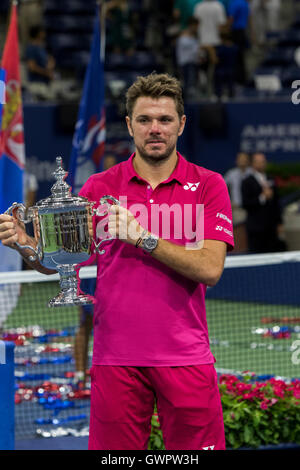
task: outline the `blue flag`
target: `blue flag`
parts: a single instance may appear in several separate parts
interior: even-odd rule
[[[104,153],[105,137],[105,120],[104,97],[104,69],[100,51],[101,47],[100,24],[98,12],[95,21],[90,60],[85,76],[82,96],[77,121],[73,138],[72,149],[68,174],[67,181],[72,187],[72,192],[77,194],[89,176],[102,170],[102,162]]]

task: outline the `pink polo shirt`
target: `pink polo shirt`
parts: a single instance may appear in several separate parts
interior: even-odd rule
[[[205,306],[206,285],[192,281],[177,273],[142,250],[118,239],[102,243],[101,248],[105,248],[105,255],[97,255],[97,285],[95,295],[97,300],[94,311],[94,340],[93,365],[123,365],[140,367],[169,366],[181,366],[214,363],[215,359],[210,351]],[[177,165],[171,176],[154,189],[135,172],[133,165],[134,153],[129,159],[104,172],[91,176],[80,191],[80,195],[98,203],[100,198],[105,195],[111,195],[122,201],[122,205],[132,212],[143,226],[159,236],[172,242],[191,248],[193,242],[203,239],[212,239],[226,242],[229,250],[233,248],[232,218],[230,201],[226,185],[221,175],[188,162],[179,153]],[[98,236],[103,228],[103,218],[95,216]],[[204,230],[200,229],[204,219]]]

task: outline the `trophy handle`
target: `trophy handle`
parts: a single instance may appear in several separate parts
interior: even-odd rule
[[[32,212],[32,208],[30,208],[26,212],[26,208],[23,204],[15,202],[5,211],[5,214],[10,215],[14,215],[14,211],[16,210],[16,214],[15,214],[17,219],[25,224],[26,224],[32,221],[33,216]],[[35,254],[28,257],[29,261],[36,261],[39,257],[40,259],[40,253],[31,246],[29,245],[21,245],[17,242],[16,241],[15,245],[21,249],[28,249],[30,250]],[[27,219],[27,215],[28,213],[28,217]]]
[[[106,203],[110,203],[108,202],[111,201],[114,203],[110,205],[119,205],[120,207],[120,201],[112,196],[111,195],[108,195],[101,197],[99,201],[101,205]],[[101,240],[98,245],[94,239],[93,240],[96,252],[101,255],[105,253],[105,249],[101,250],[98,248],[102,245],[101,244],[114,239],[113,237],[112,237]],[[107,214],[108,212],[107,210],[99,213],[98,209],[93,209],[94,214],[96,214],[99,216],[103,216]]]

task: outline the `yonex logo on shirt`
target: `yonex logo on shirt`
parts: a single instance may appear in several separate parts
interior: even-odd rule
[[[196,190],[198,187],[200,183],[201,182],[195,183],[188,183],[187,181],[186,185],[185,185],[182,187],[186,190],[196,191]]]
[[[233,236],[233,235],[232,231],[229,230],[219,225],[218,224],[215,228],[215,230],[220,231],[224,231],[227,235],[232,236]]]
[[[215,445],[213,445],[211,446],[203,447],[202,450],[214,450]]]

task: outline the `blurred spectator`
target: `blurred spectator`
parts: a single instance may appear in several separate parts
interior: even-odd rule
[[[35,25],[30,28],[30,41],[26,49],[25,54],[26,73],[22,80],[25,91],[30,95],[25,98],[30,101],[31,99],[38,100],[45,100],[49,101],[65,99],[70,100],[78,98],[78,90],[72,90],[72,84],[61,79],[55,67],[55,59],[47,52],[46,43],[46,30],[40,25]]]
[[[198,77],[200,49],[197,33],[198,31],[198,21],[195,17],[190,17],[188,23],[187,28],[182,31],[176,42],[176,60],[180,76],[183,83],[184,96],[193,98],[197,93]]]
[[[181,30],[187,29],[188,25],[189,19],[192,15],[193,17],[194,9],[195,5],[201,2],[203,0],[174,0],[174,3],[173,16],[176,22],[178,22]]]
[[[281,0],[251,0],[250,6],[251,8],[251,15],[256,38],[255,43],[262,47],[266,42],[266,36],[268,32],[275,32],[279,30],[279,24],[281,4]]]
[[[36,196],[38,188],[38,184],[36,176],[32,173],[29,173],[29,172],[25,170],[24,175],[24,186],[25,200],[25,204],[26,208],[32,207],[35,204],[36,200]]]
[[[42,24],[43,20],[43,12],[44,0],[22,0],[19,4],[18,11],[19,9],[18,18],[19,27],[20,35],[20,42],[22,53],[24,53],[30,39],[30,31],[31,27],[38,24]]]
[[[236,166],[225,173],[224,179],[228,187],[229,192],[232,205],[232,208],[241,208],[243,204],[242,197],[242,192],[241,187],[243,179],[251,174],[250,163],[250,159],[248,154],[244,152],[239,152],[236,157]]]
[[[217,0],[203,0],[195,5],[194,12],[194,16],[199,20],[198,34],[200,45],[205,46],[215,46],[221,44],[220,34],[220,30],[222,26],[226,25],[227,20],[225,10],[222,4]]]
[[[54,58],[47,53],[45,42],[46,36],[46,31],[42,26],[36,25],[30,28],[30,40],[28,45],[26,49],[25,56],[27,67],[28,74],[27,79],[31,82],[49,83],[53,80],[54,76],[55,62]]]
[[[228,92],[227,93],[229,97],[233,97],[235,93],[235,72],[237,63],[238,53],[238,48],[233,42],[230,33],[224,30],[221,34],[221,39],[222,43],[215,47],[216,61],[215,69],[214,74],[214,79],[215,95],[220,98],[224,98],[224,92]]]
[[[255,42],[254,40],[255,45],[262,46],[265,44],[266,38],[266,0],[250,0],[250,6],[253,28],[255,31]]]
[[[196,4],[194,10],[194,17],[198,19],[199,23],[198,30],[199,45],[206,50],[208,62],[205,72],[206,72],[206,83],[204,87],[205,93],[209,96],[213,94],[214,69],[216,60],[215,51],[214,47],[221,43],[220,32],[226,24],[226,13],[222,4],[217,0],[202,0],[201,2]]]
[[[265,6],[266,10],[267,22],[266,20],[267,26],[267,32],[274,32],[279,31],[280,27],[280,13],[282,4],[282,0],[265,0],[266,4]]]
[[[281,211],[277,189],[274,180],[266,175],[266,169],[267,161],[265,155],[261,153],[254,153],[251,158],[251,174],[242,181],[242,192],[243,206],[247,211],[247,219],[246,223],[248,239],[249,251],[253,253],[258,253],[282,251],[286,249],[285,243],[282,239],[282,224]]]
[[[135,48],[134,25],[132,13],[129,6],[129,2],[126,0],[109,0],[106,4],[106,13],[107,25],[106,42],[108,50],[113,53],[120,54],[131,54],[134,52]]]
[[[242,192],[241,187],[243,179],[248,176],[251,172],[249,167],[250,161],[249,155],[243,152],[238,152],[236,158],[236,166],[225,173],[224,179],[228,187],[232,207],[233,229],[235,245],[233,253],[246,253],[248,250],[246,224],[247,212],[242,206]]]
[[[249,46],[249,43],[247,31],[250,19],[250,13],[249,0],[231,0],[228,7],[228,22],[231,29],[233,42],[238,46],[238,59],[236,73],[237,80],[241,85],[245,85],[247,81],[247,72],[245,62],[245,57],[246,51]]]

